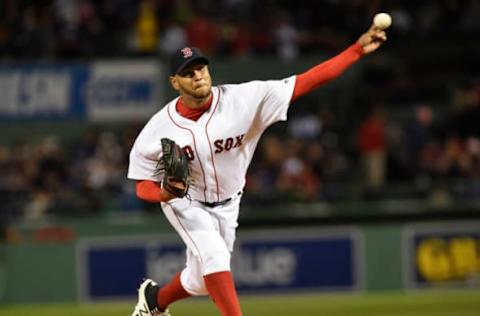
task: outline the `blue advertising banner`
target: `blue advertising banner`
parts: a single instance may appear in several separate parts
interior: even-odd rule
[[[0,120],[39,119],[86,119],[94,121],[118,121],[123,120],[146,119],[159,110],[163,99],[161,80],[161,65],[154,61],[104,61],[85,64],[40,64],[0,65]]]
[[[360,273],[362,264],[360,235],[355,231],[351,230],[344,233],[331,233],[325,234],[311,233],[291,238],[292,234],[288,232],[248,235],[238,238],[232,261],[232,269],[239,292],[264,292],[314,289],[319,290],[357,290],[362,287]],[[77,253],[79,271],[78,276],[80,299],[85,300],[124,298],[133,296],[138,285],[145,276],[149,277],[161,284],[167,283],[175,273],[183,269],[185,262],[185,250],[181,241],[169,239],[164,236],[154,236],[135,240],[88,240],[81,242]]]
[[[98,62],[91,64],[88,81],[83,96],[83,101],[87,110],[89,120],[94,121],[113,121],[139,119],[144,119],[148,118],[162,107],[163,103],[161,66],[158,62],[150,61],[129,61],[108,61]]]
[[[480,286],[480,222],[470,222],[468,223],[450,223],[446,225],[415,226],[409,227],[406,231],[406,236],[405,240],[406,246],[406,286],[412,288],[440,286]]]
[[[0,66],[0,120],[15,119],[39,119],[80,118],[85,115],[85,108],[80,101],[80,94],[81,88],[85,83],[88,72],[88,67],[81,65],[61,65],[57,64],[49,65],[39,65],[34,64],[30,65]]]

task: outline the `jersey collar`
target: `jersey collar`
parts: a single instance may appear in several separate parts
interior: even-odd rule
[[[169,111],[173,119],[177,122],[182,122],[182,125],[187,124],[194,124],[202,121],[206,119],[210,115],[202,115],[211,112],[215,105],[218,101],[218,90],[216,87],[212,87],[212,96],[211,101],[209,106],[205,106],[205,109],[201,110],[201,113],[197,119],[198,120],[192,120],[189,116],[189,111],[194,111],[195,112],[199,110],[193,110],[186,108],[183,104],[184,109],[180,108],[178,112],[177,107],[180,100],[180,97],[178,97],[172,101],[169,105]],[[185,116],[183,115],[183,111],[187,112]]]
[[[200,108],[194,109],[192,109],[188,107],[182,102],[183,100],[181,97],[177,100],[176,105],[176,110],[179,114],[185,118],[195,121],[196,121],[211,107],[213,98],[213,92],[210,97],[205,104],[203,104]]]

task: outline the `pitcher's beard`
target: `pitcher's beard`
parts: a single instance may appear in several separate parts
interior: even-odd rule
[[[198,100],[201,100],[206,98],[210,96],[211,92],[211,89],[209,89],[204,92],[202,91],[196,91],[190,95],[192,96],[192,97]]]

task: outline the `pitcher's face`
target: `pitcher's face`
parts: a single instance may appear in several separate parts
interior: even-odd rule
[[[208,67],[209,66],[202,63],[198,64],[194,64],[187,67],[180,73],[170,77],[171,83],[174,89],[178,91],[180,95],[185,95],[185,94],[197,99],[203,99],[209,96],[211,92],[212,82]]]

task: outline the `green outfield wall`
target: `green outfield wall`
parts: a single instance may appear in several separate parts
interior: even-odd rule
[[[0,302],[2,302],[6,300],[6,287],[7,283],[6,278],[6,251],[4,245],[0,245]]]
[[[390,290],[399,289],[403,287],[402,272],[402,261],[401,238],[401,233],[402,225],[395,225],[388,224],[384,225],[364,225],[362,229],[364,235],[365,263],[365,289],[370,290]]]
[[[441,280],[443,287],[451,281],[454,286],[476,286],[480,284],[476,278],[466,278],[469,274],[478,276],[479,262],[480,222],[440,222],[370,224],[339,226],[309,226],[309,230],[321,233],[329,231],[353,231],[360,239],[359,256],[354,257],[359,267],[360,287],[356,290],[365,291],[394,290],[425,287]],[[77,246],[81,242],[94,238],[112,241],[118,240],[122,242],[138,237],[159,234],[176,236],[161,216],[141,217],[124,219],[114,218],[98,220],[72,220],[33,226],[20,226],[15,228],[15,239],[0,248],[0,298],[6,303],[33,302],[71,302],[79,299],[78,286],[78,272],[81,268],[76,259]],[[275,227],[277,236],[284,229],[290,234],[292,227]],[[257,230],[245,228],[238,231],[242,234],[248,234]],[[261,228],[263,234],[271,229]],[[303,227],[296,227],[297,231],[302,231]]]

